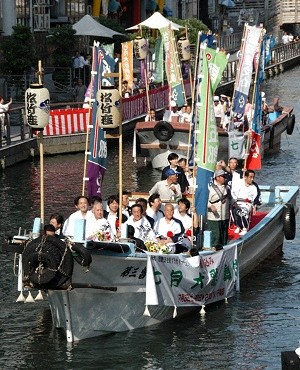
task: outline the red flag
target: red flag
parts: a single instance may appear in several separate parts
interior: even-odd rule
[[[261,168],[261,149],[260,151],[261,145],[261,141],[260,143],[261,138],[260,134],[256,133],[252,130],[251,144],[248,157],[246,163],[246,167],[247,169],[256,170],[260,170]]]

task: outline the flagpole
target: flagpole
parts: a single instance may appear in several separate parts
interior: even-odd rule
[[[148,80],[147,75],[147,71],[148,70],[144,69],[145,81],[146,92],[147,104],[147,110],[148,114],[150,110],[150,106],[149,91]]]
[[[119,231],[121,231],[122,219],[122,197],[123,193],[122,174],[122,155],[123,151],[122,148],[122,122],[120,122],[119,129]],[[121,97],[122,95],[122,67],[120,62],[119,64],[119,93]]]

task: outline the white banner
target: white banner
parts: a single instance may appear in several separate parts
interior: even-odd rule
[[[152,253],[148,253],[146,284],[146,305],[185,306],[199,306],[225,299],[234,295],[234,289],[238,274],[237,251],[236,245],[232,245],[230,248],[205,255],[190,257],[183,255],[167,255]]]
[[[229,131],[228,134],[228,158],[234,157],[238,159],[243,159],[245,158],[246,146],[246,138],[244,134],[245,133],[237,133],[234,131]]]

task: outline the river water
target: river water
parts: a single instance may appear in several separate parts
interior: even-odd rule
[[[283,256],[263,266],[260,270],[243,280],[240,293],[226,303],[220,303],[208,309],[204,317],[196,313],[188,317],[174,320],[158,326],[86,340],[73,344],[67,344],[63,333],[52,326],[51,315],[46,301],[33,303],[14,303],[18,295],[13,269],[13,255],[0,254],[0,369],[154,369],[271,369],[281,369],[281,352],[295,350],[300,339],[300,311],[299,307],[300,287],[300,233],[294,241],[286,241]],[[264,158],[263,170],[257,176],[258,183],[274,185],[299,185],[300,175],[300,133],[297,123],[300,118],[299,80],[300,66],[265,82],[264,90],[268,101],[278,95],[282,105],[293,105],[296,116],[296,127],[293,136],[283,135],[281,153]],[[5,236],[16,233],[19,226],[31,229],[33,218],[40,214],[39,176],[39,161],[35,160],[10,167],[1,173],[0,240],[2,245]],[[66,216],[73,211],[73,198],[81,193],[83,160],[81,154],[45,157],[45,214],[46,220],[54,210],[61,212]],[[145,165],[142,159],[134,164],[131,157],[132,143],[126,138],[123,151],[124,189],[146,191],[160,178],[160,173]],[[104,196],[116,193],[118,177],[117,167],[118,161],[117,148],[110,142],[108,170],[104,182]]]

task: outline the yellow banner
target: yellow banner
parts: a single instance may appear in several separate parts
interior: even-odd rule
[[[128,85],[131,89],[133,85],[133,41],[129,41],[129,42],[122,43],[122,56],[121,60],[122,66],[122,79],[124,82],[124,80],[128,81]]]

